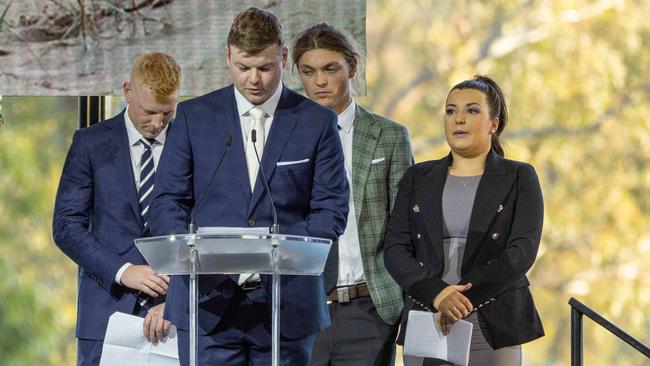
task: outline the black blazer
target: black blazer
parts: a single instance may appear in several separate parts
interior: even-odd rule
[[[526,273],[535,261],[541,236],[543,220],[543,199],[537,176],[532,165],[504,159],[492,151],[488,155],[483,175],[479,184],[471,215],[467,240],[461,268],[461,284],[472,283],[472,288],[464,293],[478,310],[478,315],[487,325],[486,339],[494,349],[525,343],[545,335],[532,298]],[[444,268],[443,245],[442,194],[452,157],[450,153],[446,158],[417,164],[408,169],[401,181],[386,233],[384,258],[387,270],[406,292],[399,343],[403,342],[409,310],[431,310],[433,298],[449,284],[441,280]]]

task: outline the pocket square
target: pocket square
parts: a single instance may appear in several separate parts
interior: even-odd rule
[[[383,158],[374,159],[371,161],[371,165],[377,164],[384,161],[385,159],[385,157],[381,157]]]
[[[299,164],[305,163],[309,162],[310,159],[308,158],[305,159],[293,161],[279,161],[275,164],[278,166],[285,166]]]

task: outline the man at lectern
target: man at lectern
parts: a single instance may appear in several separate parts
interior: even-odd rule
[[[348,188],[335,113],[283,86],[281,78],[287,59],[287,48],[283,45],[281,24],[273,14],[253,7],[237,15],[230,28],[226,52],[227,64],[233,84],[200,97],[179,104],[177,117],[170,131],[160,167],[152,211],[151,228],[154,235],[187,233],[192,209],[198,227],[270,227],[272,223],[272,204],[276,207],[280,233],[336,239],[344,231],[348,208]],[[269,365],[271,356],[271,276],[212,275],[198,276],[198,364],[203,365]],[[282,276],[281,334],[280,357],[283,365],[308,365],[315,334],[330,325],[322,279],[315,276]],[[164,316],[178,327],[181,364],[189,363],[188,277],[172,277]],[[264,171],[274,202],[270,200],[260,170]],[[194,208],[204,191],[205,201]],[[223,156],[223,163],[216,169]]]
[[[116,116],[91,127],[76,131],[64,165],[56,198],[53,225],[54,239],[58,247],[80,267],[76,337],[78,338],[78,365],[98,365],[101,357],[103,341],[109,318],[116,311],[145,316],[145,337],[154,342],[163,337],[170,324],[162,319],[163,304],[159,304],[168,287],[168,277],[154,273],[134,245],[133,240],[150,234],[148,226],[155,174],[166,139],[166,129],[175,112],[181,81],[180,65],[169,55],[158,52],[150,52],[139,56],[132,68],[129,80],[124,83],[124,94],[128,107]]]

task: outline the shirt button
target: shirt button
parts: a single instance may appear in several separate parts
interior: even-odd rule
[[[493,233],[491,236],[491,237],[493,240],[497,240],[500,236],[500,234],[498,233]]]
[[[249,219],[248,220],[248,225],[250,226],[254,226],[255,224],[255,220],[251,218]]]

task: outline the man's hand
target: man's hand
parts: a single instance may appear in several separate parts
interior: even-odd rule
[[[167,337],[171,324],[169,321],[163,319],[163,316],[165,303],[163,303],[150,308],[145,318],[143,328],[144,335],[147,340],[155,344]]]
[[[166,294],[168,287],[169,277],[165,275],[157,275],[148,265],[130,265],[124,272],[120,280],[123,285],[132,289],[138,290],[152,297],[155,297]]]
[[[459,319],[467,317],[473,309],[473,306],[468,298],[461,293],[468,290],[471,288],[471,283],[464,285],[451,285],[442,290],[435,298],[432,305],[443,315],[449,318],[452,322],[452,323]]]

